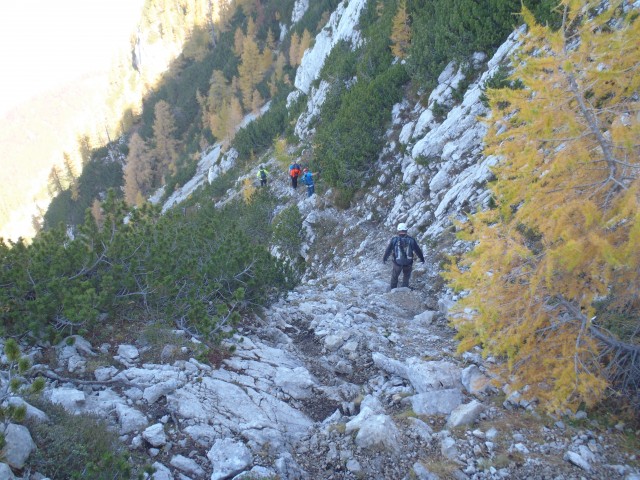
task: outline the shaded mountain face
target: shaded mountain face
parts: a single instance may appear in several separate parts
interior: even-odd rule
[[[107,74],[96,74],[87,76],[58,89],[40,94],[0,118],[0,145],[2,160],[0,179],[5,187],[0,195],[0,237],[15,239],[21,236],[29,238],[35,235],[32,223],[32,216],[46,210],[48,204],[47,181],[52,166],[61,164],[64,151],[75,149],[78,136],[84,127],[94,121],[97,112],[102,110],[105,92],[108,86]]]
[[[113,94],[113,77],[123,59],[129,57],[129,40],[140,20],[143,0],[119,0],[96,2],[67,2],[63,5],[35,5],[25,2],[9,5],[2,18],[0,32],[3,45],[13,45],[5,58],[6,73],[0,105],[0,180],[5,186],[0,193],[0,237],[16,240],[20,236],[30,238],[35,235],[34,218],[41,219],[51,199],[48,184],[48,176],[53,166],[62,167],[65,153],[71,157],[77,174],[81,173],[83,161],[78,151],[80,137],[87,136],[95,148],[107,143],[109,135],[116,137],[114,124],[118,125],[121,112],[115,112],[110,104]],[[167,69],[170,59],[157,66],[158,73]]]

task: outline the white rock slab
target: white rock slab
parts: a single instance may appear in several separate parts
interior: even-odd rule
[[[366,419],[362,424],[355,440],[357,446],[364,449],[375,448],[396,452],[399,450],[400,446],[399,440],[400,436],[400,432],[390,416],[382,414],[378,415],[374,415]]]
[[[16,477],[14,475],[9,465],[5,463],[0,463],[0,478],[6,480],[15,480]]]
[[[81,391],[71,388],[54,388],[49,393],[49,398],[52,403],[61,405],[68,411],[72,413],[78,413],[84,406],[86,398],[85,394]]]
[[[461,382],[467,391],[472,394],[476,394],[485,393],[491,386],[489,378],[484,375],[476,365],[470,365],[461,371]]]
[[[203,478],[205,474],[204,469],[194,460],[190,458],[186,457],[182,455],[174,455],[170,461],[170,465],[176,468],[181,471],[193,476],[197,478]]]
[[[178,382],[176,379],[171,379],[164,382],[159,383],[148,387],[144,390],[143,397],[147,402],[148,404],[152,404],[159,400],[163,396],[165,396],[170,393],[176,390],[180,384]]]
[[[217,440],[207,454],[207,457],[211,462],[213,469],[211,480],[222,480],[238,474],[247,468],[252,462],[252,456],[249,450],[243,443],[235,441],[228,438]]]
[[[26,418],[33,421],[40,422],[45,422],[49,420],[49,419],[45,412],[31,405],[19,397],[10,397],[6,400],[9,405],[16,407],[22,407],[26,408]]]
[[[164,429],[164,425],[161,423],[157,423],[146,428],[142,433],[142,437],[150,444],[155,447],[161,447],[167,443],[167,438]]]
[[[445,389],[432,391],[428,393],[423,393],[412,396],[410,399],[413,411],[419,415],[448,415],[460,405],[462,404],[463,398],[462,392],[458,389]]]
[[[323,29],[316,37],[313,47],[305,51],[294,82],[296,88],[308,94],[312,82],[317,78],[324,64],[326,58],[337,43],[341,40],[350,41],[357,46],[361,40],[360,34],[356,27],[362,10],[366,4],[366,0],[351,0],[342,2],[332,13],[328,22]]]
[[[472,400],[470,403],[461,405],[452,412],[451,413],[447,422],[448,427],[452,428],[473,423],[485,409],[484,405],[476,400]]]
[[[159,462],[154,462],[152,465],[155,471],[151,476],[151,480],[174,480],[174,476],[169,468]]]
[[[120,434],[127,434],[144,428],[148,425],[148,421],[145,415],[136,409],[123,404],[118,404],[116,407],[116,412],[120,427]]]

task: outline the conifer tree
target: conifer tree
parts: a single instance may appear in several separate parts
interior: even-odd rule
[[[55,164],[51,169],[49,174],[48,181],[48,191],[50,196],[53,197],[65,190],[64,189],[63,178],[63,174],[60,168]]]
[[[251,100],[251,111],[254,113],[258,113],[260,109],[260,107],[264,104],[264,100],[258,90],[254,90],[252,93]]]
[[[558,32],[537,24],[529,11],[523,10],[529,29],[515,62],[513,78],[521,81],[525,88],[488,90],[493,112],[498,115],[486,138],[486,155],[495,155],[499,160],[492,189],[497,208],[474,215],[465,227],[466,237],[477,246],[446,274],[455,287],[466,292],[459,306],[467,310],[454,318],[463,349],[482,344],[485,354],[505,357],[504,378],[512,379],[514,388],[529,385],[527,394],[543,401],[548,409],[590,405],[601,399],[609,386],[638,392],[640,351],[636,331],[625,339],[615,335],[615,322],[605,331],[596,302],[610,297],[613,303],[637,305],[640,288],[640,147],[639,90],[640,22],[636,15],[622,11],[622,1],[612,1],[595,16],[599,1],[563,0],[564,20]]]
[[[235,54],[239,57],[243,54],[244,42],[245,36],[241,28],[239,27],[238,27],[235,32],[234,37],[234,50]]]
[[[149,193],[153,185],[154,173],[154,161],[152,153],[146,143],[136,131],[132,136],[129,142],[129,153],[127,157],[124,172],[124,187],[125,199],[129,205],[135,205],[140,204],[141,197]]]
[[[244,41],[243,46],[243,53],[241,57],[241,62],[238,68],[239,77],[238,82],[242,97],[242,103],[246,110],[251,109],[254,89],[263,78],[262,62],[258,46],[253,38],[247,36]]]
[[[295,31],[291,36],[290,42],[289,55],[289,64],[294,67],[299,65],[299,55],[300,37]]]
[[[301,38],[300,39],[300,43],[298,49],[298,64],[300,64],[304,55],[305,51],[310,47],[312,42],[312,38],[310,32],[306,29],[305,29]]]
[[[409,22],[409,18],[406,7],[406,0],[401,0],[398,6],[397,12],[393,19],[391,39],[392,44],[391,48],[393,55],[403,60],[407,55],[409,50],[411,38],[411,32]]]
[[[74,201],[78,199],[79,193],[77,180],[78,176],[73,160],[68,152],[63,152],[64,180],[65,183],[71,191],[71,197]]]
[[[86,166],[91,159],[91,154],[93,147],[89,135],[85,134],[77,137],[78,152],[81,158],[82,166]]]
[[[159,162],[158,169],[158,173],[163,177],[167,174],[175,174],[177,170],[178,150],[178,142],[175,136],[175,120],[169,104],[164,99],[156,103],[154,110],[155,115],[153,127],[155,145],[154,156]],[[164,184],[163,178],[159,179]]]

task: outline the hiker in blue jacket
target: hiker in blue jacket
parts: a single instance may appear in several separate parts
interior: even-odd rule
[[[303,171],[303,176],[302,174],[301,180],[307,187],[307,197],[311,197],[314,193],[314,187],[313,174],[307,169],[309,168],[304,168]]]
[[[392,265],[393,263],[392,274],[390,284],[390,290],[397,287],[400,273],[403,273],[402,287],[408,287],[412,269],[414,253],[423,264],[425,262],[423,254],[416,240],[407,234],[408,229],[406,223],[399,223],[397,227],[397,235],[392,238],[385,252],[383,259],[384,264],[393,252]]]

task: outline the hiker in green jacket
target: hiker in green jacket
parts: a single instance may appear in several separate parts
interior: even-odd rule
[[[390,290],[397,287],[400,273],[403,273],[402,287],[408,287],[413,265],[413,257],[415,253],[422,263],[425,262],[423,254],[416,240],[407,234],[408,229],[406,223],[399,223],[397,227],[397,235],[392,238],[384,254],[383,260],[384,264],[393,252],[392,262],[393,266],[390,284]]]
[[[266,169],[264,165],[261,165],[257,175],[260,179],[260,185],[264,187],[267,183],[267,177],[269,172]]]

